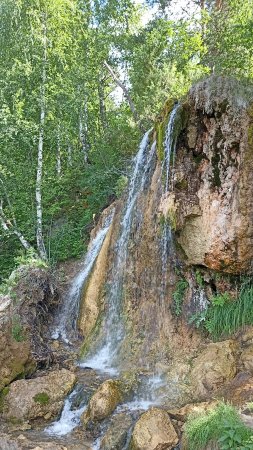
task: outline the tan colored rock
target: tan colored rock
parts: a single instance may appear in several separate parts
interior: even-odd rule
[[[112,227],[111,227],[104,241],[101,249],[98,256],[87,285],[83,293],[80,306],[79,320],[78,327],[82,334],[87,338],[94,328],[96,324],[98,318],[102,310],[103,303],[102,299],[103,295],[103,289],[105,280],[105,276],[107,264],[108,252],[110,241],[111,239]],[[110,207],[108,214],[112,212]]]
[[[242,365],[245,370],[251,373],[253,373],[253,345],[250,345],[250,346],[243,350],[243,351],[241,354],[240,361]]]
[[[204,402],[188,404],[182,407],[183,408],[167,410],[167,413],[173,418],[174,418],[179,421],[185,422],[190,414],[197,414],[204,413],[209,410],[212,409],[217,406],[219,402],[217,401],[212,401],[208,402]]]
[[[14,382],[10,385],[8,394],[4,397],[3,416],[5,419],[23,421],[21,422],[32,420],[39,418],[44,418],[48,413],[51,417],[55,417],[60,411],[63,405],[64,400],[69,391],[73,388],[76,378],[73,373],[65,369],[62,369],[51,372],[47,375],[33,379],[25,380],[19,380]]]
[[[198,396],[205,397],[213,393],[217,389],[221,387],[224,383],[232,379],[236,373],[236,359],[235,355],[236,351],[236,343],[232,340],[209,344],[204,350],[193,362],[193,368],[191,374],[191,378],[194,389],[194,393]]]
[[[130,446],[131,450],[168,450],[173,448],[178,442],[178,437],[176,432],[166,411],[156,408],[151,408],[150,410],[143,414],[137,422],[134,428],[131,440]]]
[[[110,380],[112,379],[106,381],[100,385],[98,389],[95,393],[91,398],[89,402],[88,407],[81,417],[81,420],[85,426],[89,421],[100,421],[111,415],[117,406],[122,400],[122,395],[120,387],[120,383],[116,380]]]
[[[247,95],[244,87],[236,81],[219,77],[212,77],[199,83],[192,88],[188,99],[189,117],[185,132],[185,138],[182,142],[182,147],[177,149],[177,156],[175,164],[175,172],[184,173],[185,181],[183,188],[174,189],[176,209],[175,221],[177,225],[177,238],[186,255],[189,264],[203,265],[215,270],[238,274],[250,269],[253,256],[253,224],[251,219],[253,212],[253,175],[252,166],[253,158],[252,148],[253,144],[252,135],[252,109],[253,91],[249,87]],[[194,209],[198,210],[197,215]]]

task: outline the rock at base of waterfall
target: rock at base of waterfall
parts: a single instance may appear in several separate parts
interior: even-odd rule
[[[181,422],[185,422],[190,414],[199,414],[204,413],[215,407],[219,404],[219,402],[215,400],[208,402],[203,402],[197,403],[187,404],[181,408],[177,409],[171,409],[166,411],[169,415],[169,416],[176,420]]]
[[[112,418],[112,422],[109,428],[103,438],[101,442],[100,448],[104,450],[122,450],[126,444],[129,430],[132,424],[132,420],[130,416],[126,414],[122,413]]]
[[[228,340],[220,342],[208,344],[202,353],[197,357],[193,363],[193,369],[191,374],[192,382],[195,393],[199,398],[206,398],[225,383],[233,379],[236,373],[236,343],[232,340]]]
[[[65,369],[62,369],[51,372],[45,376],[27,380],[19,380],[12,383],[9,387],[3,402],[3,417],[8,420],[22,423],[23,422],[40,418],[48,420],[57,416],[62,408],[65,397],[73,387],[77,377],[71,372]]]
[[[102,384],[91,398],[87,410],[82,414],[81,419],[82,423],[86,426],[89,421],[100,421],[106,418],[111,415],[117,406],[122,400],[121,384],[119,381],[110,379],[106,381]]]
[[[241,354],[240,361],[240,362],[245,370],[250,373],[252,374],[253,372],[253,345],[248,346],[250,347],[245,348]]]
[[[176,432],[166,411],[156,408],[151,408],[150,410],[143,414],[137,422],[134,428],[131,440],[130,446],[131,450],[168,450],[173,448],[178,442],[178,437]]]

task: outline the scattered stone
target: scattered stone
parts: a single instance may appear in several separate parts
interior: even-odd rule
[[[58,415],[63,405],[64,400],[69,391],[73,388],[76,378],[73,373],[65,369],[62,369],[51,372],[47,375],[33,379],[25,380],[19,380],[14,382],[10,385],[8,394],[4,397],[3,413],[3,417],[9,420],[21,423],[32,420],[39,418],[44,418],[48,415],[53,418]]]
[[[130,446],[131,450],[168,450],[173,448],[178,442],[178,437],[176,432],[166,411],[156,408],[152,408],[143,414],[137,422],[134,428],[131,440]]]
[[[100,385],[98,389],[95,393],[91,398],[89,402],[87,410],[82,414],[81,419],[82,423],[86,426],[89,421],[100,421],[111,415],[117,406],[122,400],[121,383],[116,380],[109,379]]]
[[[232,380],[236,373],[236,361],[235,357],[236,347],[236,343],[232,340],[228,340],[221,342],[208,344],[202,353],[197,357],[193,363],[193,368],[191,376],[195,394],[201,398],[209,395],[221,386],[227,381]]]
[[[179,409],[175,409],[167,410],[167,414],[168,413],[170,417],[174,418],[178,421],[180,421],[185,422],[188,416],[193,413],[196,414],[203,413],[213,408],[218,405],[219,401],[211,401],[209,402],[204,402],[198,403],[188,404]]]
[[[122,450],[126,444],[129,430],[132,424],[132,420],[130,416],[124,413],[118,414],[112,418],[112,422],[109,428],[105,434],[101,442],[100,446],[101,450]]]

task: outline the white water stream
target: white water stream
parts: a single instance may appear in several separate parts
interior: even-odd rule
[[[83,263],[82,268],[73,281],[71,287],[66,296],[57,318],[57,324],[52,336],[53,339],[57,339],[61,338],[65,343],[69,343],[70,341],[69,335],[76,330],[79,310],[80,299],[81,293],[90,274],[111,224],[113,219],[114,211],[106,219],[103,227],[100,229],[91,243]]]

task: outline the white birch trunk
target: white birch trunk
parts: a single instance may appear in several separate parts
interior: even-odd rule
[[[83,153],[84,163],[87,164],[88,158],[88,153],[87,149],[86,140],[85,130],[83,124],[83,122],[84,118],[82,113],[80,114],[79,123],[79,135],[81,146]]]
[[[68,145],[68,163],[69,167],[72,167],[72,147],[70,143]]]
[[[25,238],[21,232],[16,228],[16,222],[14,227],[11,222],[8,220],[6,218],[3,212],[2,201],[0,204],[0,221],[1,225],[4,230],[4,231],[9,232],[16,235],[20,241],[23,247],[27,250],[31,249],[32,247],[29,243]]]
[[[42,225],[42,186],[43,164],[43,155],[44,137],[45,117],[46,101],[45,103],[46,87],[46,75],[47,53],[47,45],[46,16],[44,19],[45,21],[43,25],[43,45],[44,49],[43,60],[42,76],[41,95],[41,105],[40,122],[40,126],[38,148],[37,172],[36,185],[36,202],[37,224],[37,229],[36,234],[38,251],[41,258],[45,260],[47,256],[44,243]]]
[[[60,176],[61,174],[61,150],[60,133],[60,126],[58,126],[57,137],[57,160],[56,165],[57,175]]]

